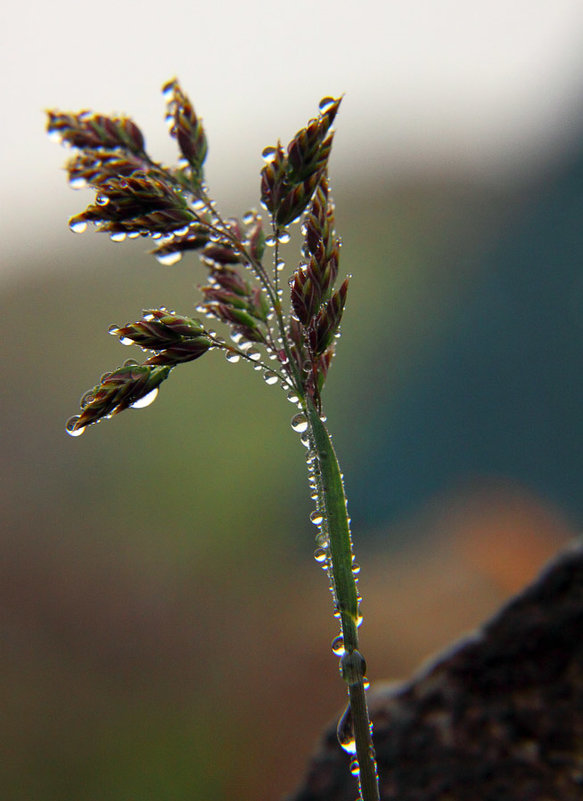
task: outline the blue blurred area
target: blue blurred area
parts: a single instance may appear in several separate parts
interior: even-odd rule
[[[580,527],[583,523],[583,220],[583,151],[579,151],[555,173],[525,190],[516,207],[509,209],[504,231],[493,246],[475,253],[474,278],[463,286],[460,298],[455,286],[442,310],[443,323],[408,368],[408,379],[391,402],[390,415],[386,421],[382,388],[377,395],[378,403],[366,421],[374,431],[368,456],[376,470],[351,476],[350,486],[352,507],[367,511],[363,526],[371,528],[411,512],[430,497],[468,481],[494,477],[520,483],[565,511]],[[390,374],[379,377],[379,384],[392,383]]]

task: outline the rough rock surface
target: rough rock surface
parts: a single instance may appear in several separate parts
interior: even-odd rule
[[[383,801],[574,801],[583,798],[583,546],[577,545],[552,562],[531,586],[513,599],[476,634],[458,643],[405,684],[382,687],[370,693],[370,703]],[[335,722],[326,730],[301,786],[287,801],[353,801],[358,795],[354,777],[348,771],[348,757],[337,744]]]

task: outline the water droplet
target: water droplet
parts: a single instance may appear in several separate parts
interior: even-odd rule
[[[296,392],[292,390],[287,394],[287,398],[291,403],[296,404],[298,403],[299,397]]]
[[[157,387],[147,394],[130,405],[130,408],[136,409],[140,409],[145,408],[153,403],[157,396],[159,391]]]
[[[87,185],[86,179],[80,176],[76,176],[69,180],[69,185],[71,188],[76,190],[85,188]]]
[[[286,231],[281,231],[278,235],[277,239],[279,243],[283,244],[287,244],[290,240],[290,234]]]
[[[292,417],[291,426],[293,430],[299,433],[304,433],[308,428],[308,422],[306,416],[302,411]]]
[[[120,337],[119,340],[120,341],[122,345],[135,345],[135,344],[134,340],[129,338],[130,337]]]
[[[110,239],[112,242],[119,243],[125,241],[127,235],[126,232],[121,231],[119,232],[115,232],[110,235]]]
[[[357,776],[359,775],[360,771],[359,764],[357,759],[353,759],[350,763],[350,764],[349,768],[352,775]]]
[[[269,385],[273,385],[277,383],[278,379],[277,374],[272,371],[266,370],[263,375],[265,382]]]
[[[110,198],[106,195],[101,194],[97,194],[95,200],[96,204],[100,206],[105,206],[110,202]]]
[[[236,363],[240,361],[240,355],[237,353],[233,351],[227,351],[226,354],[226,360],[230,363]]]
[[[300,440],[301,442],[304,447],[309,448],[311,444],[310,437],[308,432],[305,432],[301,435]]]
[[[337,737],[340,745],[348,754],[356,754],[356,743],[353,731],[352,713],[350,704],[348,704],[338,723],[337,730]]]
[[[366,673],[366,662],[358,650],[344,653],[341,658],[339,667],[341,675],[347,685],[352,686],[361,682]]]
[[[358,575],[359,574],[361,569],[359,564],[357,562],[353,562],[352,567],[352,572],[354,575]]]
[[[165,266],[171,266],[179,262],[182,258],[183,254],[179,251],[175,251],[170,253],[163,253],[155,254],[155,257],[159,263]]]
[[[272,162],[277,152],[275,147],[269,146],[264,148],[261,155],[263,159],[267,162]]]
[[[84,220],[78,220],[74,219],[70,221],[69,226],[70,230],[74,233],[84,233],[87,229],[87,222]]]
[[[256,362],[258,362],[261,358],[261,353],[256,349],[252,347],[248,349],[247,350],[247,356],[252,360]]]
[[[325,563],[327,559],[327,551],[323,547],[315,548],[314,555],[314,559],[320,564]]]
[[[274,247],[276,243],[276,238],[273,236],[268,236],[265,240],[265,245],[269,247]]]
[[[327,110],[336,103],[336,99],[332,97],[323,97],[319,104],[319,109],[322,114],[326,113]]]
[[[124,361],[123,366],[124,367],[129,367],[138,366],[139,362],[135,359],[131,358]]]
[[[319,510],[314,510],[310,515],[310,520],[314,525],[318,526],[322,523],[324,518],[322,514]]]
[[[331,646],[332,652],[339,657],[343,656],[345,652],[343,635],[339,635],[332,641]]]
[[[86,427],[75,428],[76,424],[80,418],[80,415],[75,415],[68,419],[65,426],[67,434],[73,437],[77,437],[82,435]]]
[[[80,400],[80,407],[83,409],[95,400],[94,390],[87,390],[83,395]]]
[[[277,264],[276,265],[276,269],[278,272],[282,272],[285,268],[285,262],[282,260],[278,260]]]
[[[113,324],[111,325],[110,325],[108,329],[108,333],[111,335],[118,335],[119,329],[118,325]]]

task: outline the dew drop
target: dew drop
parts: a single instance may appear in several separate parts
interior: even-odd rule
[[[155,254],[155,257],[159,263],[165,266],[171,266],[179,262],[182,258],[183,253],[179,251],[175,251],[170,253],[163,253]]]
[[[322,547],[317,547],[314,552],[314,559],[320,564],[326,563],[327,558],[327,550]]]
[[[335,104],[336,99],[331,97],[323,97],[319,104],[319,109],[321,113],[325,113],[329,108]]]
[[[261,353],[256,349],[252,347],[247,350],[247,356],[253,361],[258,362],[261,358]]]
[[[268,236],[265,240],[265,245],[269,247],[274,247],[276,243],[276,238],[273,236]]]
[[[118,335],[119,329],[118,325],[113,324],[109,326],[108,330],[108,334],[113,335]]]
[[[292,390],[292,391],[288,392],[287,396],[287,400],[294,404],[298,404],[299,397],[296,392]]]
[[[118,339],[122,345],[127,346],[135,344],[134,341],[130,338],[126,336],[122,336]]]
[[[354,575],[358,575],[359,574],[361,569],[359,564],[357,562],[353,562],[352,567],[352,572]]]
[[[277,383],[278,379],[277,374],[272,371],[266,370],[263,375],[264,381],[269,385],[273,385]]]
[[[74,233],[84,233],[87,229],[87,222],[84,220],[72,220],[69,224],[70,230]]]
[[[292,417],[291,426],[293,430],[299,433],[304,433],[308,428],[308,422],[306,416],[302,411]]]
[[[139,364],[137,360],[132,358],[125,360],[122,367],[131,367],[138,366]]]
[[[331,646],[332,652],[339,657],[343,656],[345,652],[343,635],[339,635],[332,641]]]
[[[337,730],[337,737],[340,745],[348,754],[356,754],[356,743],[353,730],[352,713],[350,704],[348,704],[338,723]]]
[[[285,268],[285,262],[282,260],[278,260],[277,264],[276,265],[276,269],[278,272],[282,272]]]
[[[317,510],[314,510],[310,515],[310,520],[314,525],[318,526],[322,524],[324,518],[321,512]]]
[[[80,400],[80,407],[83,409],[95,400],[94,390],[87,390],[83,395]]]
[[[110,239],[112,242],[119,243],[125,241],[126,237],[127,236],[125,232],[121,231],[119,232],[115,232],[110,235]]]
[[[287,244],[290,240],[290,234],[286,231],[281,231],[278,235],[277,239],[279,243],[283,244]]]
[[[350,771],[353,776],[358,776],[360,772],[359,764],[357,759],[355,759],[350,762],[350,766],[349,767]]]
[[[240,361],[240,355],[237,353],[233,351],[227,351],[225,356],[227,361],[230,363],[234,364]]]
[[[71,188],[76,190],[85,188],[87,186],[87,182],[84,177],[77,176],[79,177],[74,177],[69,181],[69,185]]]
[[[97,194],[97,195],[95,199],[96,204],[100,206],[105,206],[110,202],[110,198],[106,195],[101,194]]]
[[[75,428],[76,425],[80,418],[80,415],[75,415],[68,419],[65,426],[66,431],[70,436],[75,437],[79,437],[84,433],[85,427]]]
[[[300,440],[302,444],[304,447],[309,448],[311,444],[309,433],[306,431],[301,435]]]
[[[150,392],[130,405],[130,408],[136,409],[140,409],[145,408],[152,404],[155,400],[157,396],[159,391],[157,387]]]
[[[269,146],[264,148],[261,155],[263,159],[267,162],[272,162],[275,157],[277,151],[275,147]]]

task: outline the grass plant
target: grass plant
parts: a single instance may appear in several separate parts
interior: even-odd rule
[[[196,360],[211,351],[221,351],[229,362],[246,361],[269,384],[278,384],[296,408],[291,423],[305,447],[314,510],[310,518],[316,529],[315,559],[326,571],[340,630],[332,645],[348,695],[348,705],[338,724],[338,740],[348,755],[347,767],[357,779],[362,801],[379,800],[378,778],[366,694],[366,664],[359,648],[358,630],[362,620],[355,558],[342,475],[328,429],[321,395],[335,352],[350,279],[338,280],[341,242],[335,231],[334,207],[328,177],[328,163],[334,135],[333,126],[342,98],[323,98],[317,116],[300,129],[285,148],[279,143],[264,149],[260,182],[261,201],[269,220],[266,231],[261,215],[253,208],[239,219],[223,217],[208,191],[203,174],[208,145],[202,121],[176,78],[163,87],[167,105],[166,120],[180,153],[177,165],[169,167],[153,160],[146,151],[144,136],[132,119],[85,112],[76,113],[48,112],[48,132],[73,151],[66,168],[72,187],[88,186],[96,192],[94,202],[69,221],[72,232],[83,232],[90,223],[116,241],[147,236],[152,242],[152,253],[162,264],[171,265],[196,252],[207,272],[207,284],[201,288],[202,298],[195,308],[198,318],[161,307],[144,310],[138,320],[108,329],[122,344],[139,346],[146,355],[141,363],[132,358],[106,374],[82,396],[79,412],[66,421],[66,431],[75,438],[89,427],[129,408],[143,408],[155,400],[160,386],[178,365]],[[287,277],[283,252],[290,239],[290,225],[301,224],[302,242],[300,261]]]

